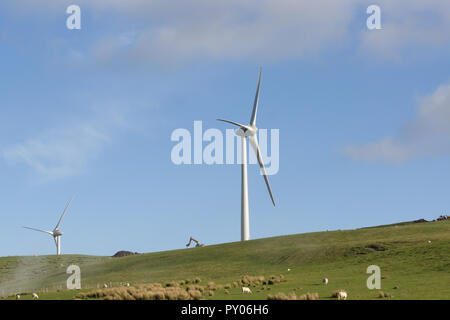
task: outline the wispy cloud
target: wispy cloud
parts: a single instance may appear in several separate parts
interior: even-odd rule
[[[101,115],[73,122],[68,126],[54,128],[47,130],[38,136],[30,139],[22,143],[5,148],[2,152],[3,157],[8,163],[17,165],[24,164],[30,167],[43,180],[48,181],[68,177],[81,172],[85,169],[89,161],[94,159],[105,147],[112,144],[115,131],[121,128],[127,128],[127,122],[124,114],[117,109],[102,110]]]
[[[434,0],[423,1],[421,0],[380,0],[376,2],[381,8],[381,12],[382,30],[370,31],[363,29],[361,33],[360,48],[365,54],[374,55],[382,59],[390,59],[398,60],[418,54],[431,54],[446,47],[449,51],[450,39],[450,1]]]
[[[413,50],[431,53],[430,48],[442,48],[450,45],[450,2],[439,0],[424,1],[420,0],[379,0],[382,12],[382,30],[368,31],[365,27],[365,8],[374,1],[346,0],[340,1],[330,0],[308,1],[279,0],[229,1],[223,2],[174,0],[169,3],[161,0],[153,1],[148,5],[139,0],[125,2],[113,2],[113,8],[123,10],[124,14],[139,19],[146,16],[151,23],[143,23],[141,28],[132,34],[110,34],[91,45],[92,56],[101,61],[131,61],[137,64],[148,64],[167,65],[204,59],[224,61],[228,60],[275,61],[296,58],[308,58],[326,51],[335,50],[350,43],[356,37],[356,49],[368,56],[376,56],[383,59],[398,59]],[[360,23],[355,24],[355,19],[360,19]]]
[[[431,94],[419,100],[419,107],[415,119],[405,124],[397,134],[391,137],[387,137],[375,142],[360,146],[349,146],[345,148],[345,152],[354,159],[358,160],[373,161],[380,161],[390,163],[401,163],[419,157],[441,156],[450,154],[450,84],[440,86]]]
[[[220,61],[240,60],[263,61],[277,61],[289,59],[314,57],[318,54],[335,50],[350,45],[366,56],[387,59],[397,59],[410,56],[412,50],[433,55],[433,49],[450,48],[450,2],[442,0],[377,0],[381,8],[382,30],[368,31],[365,26],[367,6],[374,3],[370,0],[321,0],[311,1],[289,0],[232,0],[226,1],[194,0],[153,1],[137,0],[120,1],[116,0],[80,0],[76,3],[86,12],[95,13],[97,19],[104,21],[112,16],[116,17],[120,22],[108,28],[88,29],[91,35],[83,47],[83,54],[97,63],[137,65],[169,65],[205,59]],[[28,5],[19,7],[22,15],[24,9],[34,16],[34,10],[42,11],[47,7],[53,17],[53,11],[64,9],[62,4],[47,0],[36,2],[28,0],[21,0]]]
[[[145,24],[133,34],[124,34],[110,35],[92,44],[91,50],[94,57],[102,62],[115,58],[127,59],[146,64],[164,64],[181,63],[199,59],[222,60],[263,59],[268,61],[314,54],[321,49],[335,45],[345,40],[351,19],[354,4],[350,1],[335,2],[330,0],[316,1],[239,1],[233,0],[225,2],[209,1],[175,1],[169,3],[164,1],[152,1],[152,5],[146,5],[138,1],[127,3],[127,6],[141,5],[140,15],[128,8],[123,12],[131,16],[141,15],[147,11],[149,23]],[[116,2],[116,8],[122,6]]]

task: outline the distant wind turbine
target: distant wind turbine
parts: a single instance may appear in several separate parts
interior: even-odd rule
[[[235,134],[242,137],[242,155],[241,174],[242,178],[241,193],[241,241],[246,241],[250,239],[249,228],[249,217],[248,194],[247,160],[247,137],[249,138],[250,144],[256,155],[272,202],[275,207],[275,203],[263,162],[260,151],[256,134],[258,129],[256,126],[256,118],[258,107],[259,96],[261,77],[262,69],[261,67],[259,74],[258,82],[254,101],[253,110],[249,125],[244,125],[233,121],[221,119],[216,120],[226,122],[239,127]]]
[[[60,255],[61,251],[60,252],[61,242],[61,237],[63,233],[59,228],[66,213],[71,203],[74,198],[74,196],[72,196],[72,197],[69,201],[56,226],[53,230],[54,231],[49,231],[37,229],[29,227],[23,227],[32,230],[46,233],[51,235],[54,239],[57,250],[57,255]]]

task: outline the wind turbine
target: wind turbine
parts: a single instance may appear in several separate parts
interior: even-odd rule
[[[262,68],[260,68],[258,82],[254,101],[253,110],[249,125],[244,125],[230,120],[218,119],[217,120],[229,123],[240,128],[235,133],[242,138],[242,153],[241,176],[242,179],[241,184],[241,241],[246,241],[250,239],[249,228],[249,217],[248,194],[247,160],[247,136],[255,153],[271,199],[274,206],[275,204],[273,196],[263,162],[260,151],[256,134],[258,129],[256,126],[256,118],[258,107],[259,95],[261,78]]]
[[[37,229],[29,227],[23,227],[29,229],[36,231],[43,232],[51,235],[54,239],[57,250],[57,255],[60,255],[61,237],[63,233],[59,228],[62,222],[64,216],[68,210],[69,207],[71,203],[74,198],[74,196],[72,196],[72,197],[69,201],[56,226],[53,230],[54,231],[49,231]]]

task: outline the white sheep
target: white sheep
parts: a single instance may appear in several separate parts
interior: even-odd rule
[[[16,300],[22,299],[21,298],[20,294],[16,294]]]
[[[246,287],[242,287],[242,293],[250,293],[251,295],[252,291],[249,289],[251,288]]]
[[[340,300],[346,300],[348,295],[345,291],[339,291],[337,294],[337,299]]]
[[[39,297],[36,293],[32,293],[32,299],[34,300],[39,299]]]
[[[328,279],[327,278],[323,278],[322,281],[323,284],[327,285],[328,283]]]
[[[108,285],[105,283],[103,286],[103,288],[108,288]]]
[[[292,270],[290,269],[289,267],[287,270],[288,272]]]
[[[125,283],[124,286],[129,287],[130,287],[130,283]]]

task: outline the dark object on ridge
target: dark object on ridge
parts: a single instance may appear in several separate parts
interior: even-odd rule
[[[115,253],[112,257],[122,257],[138,254],[137,252],[123,251],[119,251]]]

